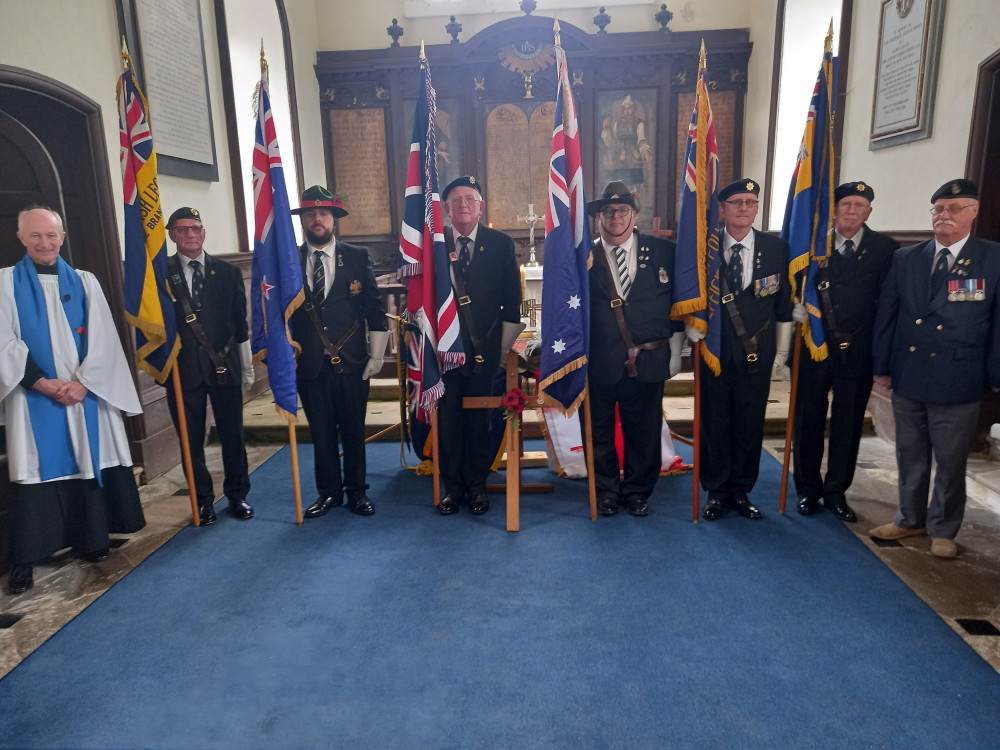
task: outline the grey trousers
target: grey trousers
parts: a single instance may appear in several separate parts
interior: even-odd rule
[[[903,528],[925,528],[932,538],[954,539],[962,523],[966,500],[966,467],[968,450],[974,434],[980,410],[980,401],[955,404],[942,404],[914,401],[892,393],[892,404],[895,421],[899,504],[893,523]],[[933,488],[928,505],[932,458],[936,465]]]

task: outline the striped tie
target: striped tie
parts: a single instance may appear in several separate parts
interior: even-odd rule
[[[312,275],[312,287],[314,304],[319,305],[323,303],[325,296],[325,270],[323,260],[323,253],[317,250],[314,254],[314,267]]]
[[[202,306],[202,294],[204,286],[204,277],[200,261],[193,260],[188,263],[192,270],[191,291],[191,301],[193,309],[200,310]]]
[[[614,249],[621,289],[621,297],[627,300],[631,285],[631,281],[627,267],[627,260],[625,252],[621,246],[615,246]]]

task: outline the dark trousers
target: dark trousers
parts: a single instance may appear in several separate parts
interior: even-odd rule
[[[662,464],[661,435],[663,382],[645,383],[626,376],[613,385],[591,383],[590,390],[596,492],[598,497],[625,500],[638,497],[644,500],[651,495]],[[620,477],[619,461],[615,445],[615,405],[619,410],[623,440],[623,462],[624,476]]]
[[[445,392],[438,403],[440,470],[446,493],[459,502],[464,495],[472,498],[485,491],[486,482],[495,454],[490,436],[490,424],[493,413],[491,409],[462,409],[462,399],[467,396],[492,396],[494,373],[492,369],[484,367],[482,372],[476,374],[470,365],[448,371],[443,376]]]
[[[793,439],[794,481],[799,497],[843,496],[853,481],[866,408],[872,387],[871,375],[858,377],[841,375],[838,371],[838,352],[834,351],[824,361],[816,362],[806,353],[800,358]],[[826,479],[821,476],[821,466],[824,450],[824,435],[831,391],[832,395],[832,410],[830,414]]]
[[[369,381],[361,378],[361,373],[336,373],[329,362],[324,362],[318,377],[298,380],[298,390],[309,425],[314,448],[315,480],[319,497],[342,498],[344,491],[351,500],[364,495],[368,487],[366,481],[365,422],[369,391]],[[338,434],[343,446],[343,475],[339,457]]]
[[[703,362],[701,366],[700,445],[701,457],[700,478],[702,487],[710,493],[729,493],[735,490],[750,493],[758,477],[767,401],[770,388],[770,366],[760,364],[758,373],[741,375],[730,363],[723,364],[721,373],[717,378]]]
[[[242,392],[239,385],[212,386],[203,382],[196,387],[182,387],[186,421],[186,426],[196,492],[199,505],[211,503],[215,500],[212,478],[206,466],[204,449],[207,403],[211,402],[222,451],[224,475],[223,492],[232,503],[241,500],[248,494],[250,486],[243,430],[243,409]],[[175,395],[172,386],[166,389],[168,405],[172,419],[179,436]]]

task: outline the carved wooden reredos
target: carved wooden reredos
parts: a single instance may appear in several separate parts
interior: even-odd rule
[[[649,227],[656,216],[666,228],[675,224],[679,172],[694,95],[699,49],[704,38],[708,60],[707,79],[716,126],[723,185],[740,175],[742,160],[742,138],[748,61],[752,46],[746,28],[682,33],[667,31],[591,34],[561,22],[561,43],[567,54],[581,132],[587,195],[592,198],[610,179],[621,179],[639,190],[641,204],[640,227]],[[544,214],[556,81],[552,18],[526,16],[497,22],[463,43],[426,46],[438,103],[437,130],[441,187],[458,175],[474,174],[484,183],[486,204],[484,220],[524,241],[528,227],[517,219],[532,202]],[[318,53],[316,72],[319,83],[328,185],[343,196],[351,215],[340,221],[339,235],[369,245],[379,272],[395,268],[409,145],[418,86],[418,46]]]

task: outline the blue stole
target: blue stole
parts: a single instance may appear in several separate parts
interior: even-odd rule
[[[27,389],[25,393],[40,467],[40,474],[43,481],[76,474],[80,471],[74,455],[65,406],[33,389]],[[57,377],[49,329],[46,302],[36,269],[28,254],[13,269],[13,287],[22,340],[28,347],[30,357],[50,380]],[[80,276],[59,256],[57,263],[59,290],[65,315],[72,333],[80,360],[85,358],[87,351],[87,301]],[[101,485],[99,451],[98,403],[95,395],[88,392],[83,402],[87,433],[95,477]]]

